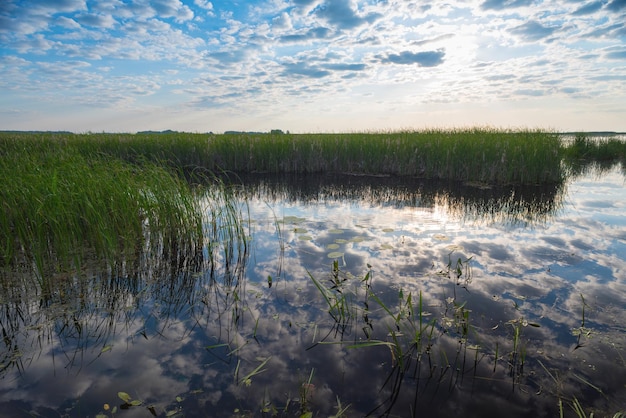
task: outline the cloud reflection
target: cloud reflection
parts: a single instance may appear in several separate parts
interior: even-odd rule
[[[41,295],[5,284],[0,295],[7,308],[0,315],[0,323],[10,339],[4,340],[0,389],[0,407],[13,412],[18,405],[50,416],[51,411],[96,414],[104,403],[119,404],[118,390],[146,403],[125,412],[125,416],[146,416],[145,406],[153,405],[161,413],[180,409],[187,416],[259,415],[264,408],[296,417],[305,406],[323,417],[337,412],[337,398],[348,408],[347,416],[398,414],[418,409],[429,416],[533,416],[558,414],[557,399],[570,402],[575,397],[599,415],[624,409],[626,338],[624,237],[613,229],[624,221],[623,177],[615,171],[598,179],[582,178],[562,189],[536,194],[478,189],[478,197],[470,198],[453,188],[430,192],[426,184],[395,194],[368,181],[340,198],[326,185],[299,183],[292,192],[263,183],[254,186],[249,198],[251,242],[243,258],[245,277],[226,274],[237,264],[221,253],[212,267],[186,272],[169,265],[138,275],[129,268],[94,277],[59,280],[51,300],[41,304]],[[331,252],[340,252],[341,294],[347,301],[345,317],[336,323],[328,314],[329,307],[308,274],[330,289],[333,277]],[[386,345],[348,348],[369,338],[389,343],[397,338],[406,358]],[[426,329],[417,349],[415,323]],[[380,302],[395,315],[405,313],[398,325]],[[411,317],[405,311],[410,293],[414,311]],[[470,325],[464,334],[462,320]]]

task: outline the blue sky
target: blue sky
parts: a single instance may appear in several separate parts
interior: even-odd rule
[[[195,0],[2,0],[0,7],[0,129],[128,132],[171,129],[192,132],[283,129],[293,132],[339,132],[479,126],[565,130],[626,130],[626,0],[574,1],[490,0],[447,2],[438,0],[418,1],[299,0],[219,1]]]

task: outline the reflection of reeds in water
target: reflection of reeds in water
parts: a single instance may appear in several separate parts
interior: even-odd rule
[[[393,178],[342,176],[238,176],[231,181],[244,183],[244,187],[238,192],[247,198],[256,198],[263,200],[293,202],[303,205],[322,202],[347,202],[369,206],[374,205],[399,208],[425,208],[444,212],[448,218],[470,223],[483,224],[498,223],[513,226],[523,226],[541,224],[551,220],[562,206],[565,193],[565,185],[561,183],[548,185],[488,187],[456,182]]]
[[[187,332],[196,327],[208,326],[209,321],[222,324],[221,330],[227,335],[242,324],[246,302],[238,295],[245,295],[245,283],[243,269],[248,255],[246,245],[241,242],[232,244],[236,251],[227,251],[214,245],[212,261],[184,251],[175,254],[170,251],[159,253],[151,251],[139,254],[133,259],[126,259],[104,264],[91,261],[84,262],[80,271],[51,273],[46,277],[47,289],[33,286],[28,279],[30,273],[10,272],[4,271],[0,277],[0,298],[4,307],[0,312],[0,331],[4,338],[0,341],[1,363],[0,376],[15,368],[21,372],[29,367],[23,363],[23,354],[39,350],[47,352],[51,342],[58,341],[63,351],[64,367],[68,370],[78,370],[113,348],[113,341],[126,332],[128,339],[172,338],[164,334],[170,325],[183,318],[195,323]],[[233,341],[227,338],[225,343],[231,352],[238,348],[231,345]],[[185,335],[177,335],[176,339],[184,339]],[[242,266],[234,267],[239,262]]]

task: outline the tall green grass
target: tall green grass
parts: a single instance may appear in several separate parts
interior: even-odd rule
[[[577,133],[572,142],[565,147],[564,156],[569,159],[604,161],[614,161],[626,159],[626,141],[617,137],[596,137],[583,133]]]
[[[243,172],[302,173],[337,172],[357,174],[409,176],[499,184],[531,184],[560,182],[564,177],[561,164],[562,144],[559,134],[538,130],[511,130],[476,128],[475,129],[407,131],[339,134],[313,134],[249,133],[216,135],[212,134],[169,133],[159,134],[46,134],[40,138],[44,143],[40,147],[56,142],[74,146],[82,153],[101,153],[131,162],[147,160],[181,169],[188,173],[199,167],[214,172],[224,171]],[[27,140],[29,134],[22,134]]]
[[[4,267],[33,267],[43,276],[49,272],[75,267],[95,252],[101,259],[112,260],[120,255],[134,257],[148,248],[164,252],[201,250],[203,243],[203,213],[198,200],[185,180],[169,170],[148,161],[133,164],[101,154],[87,154],[71,144],[46,138],[3,138],[0,143],[0,201],[1,209],[0,224],[1,256]]]
[[[584,133],[579,133],[574,136],[572,141],[564,145],[563,158],[569,176],[575,177],[584,175],[590,172],[601,173],[610,170],[621,162],[623,172],[626,173],[626,141],[622,138],[614,136],[596,136]]]
[[[232,171],[251,172],[305,173],[310,172],[339,172],[380,175],[396,175],[491,183],[496,184],[510,183],[529,184],[556,182],[563,180],[561,168],[561,144],[559,135],[543,131],[514,131],[483,129],[439,130],[407,132],[337,134],[252,134],[218,135],[210,137],[208,141],[208,152],[211,157],[210,167]]]

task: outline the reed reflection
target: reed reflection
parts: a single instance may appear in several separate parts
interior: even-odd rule
[[[565,183],[531,186],[492,186],[484,184],[443,181],[401,177],[338,175],[296,175],[292,176],[262,175],[231,175],[227,179],[234,184],[241,183],[243,187],[240,192],[244,197],[272,201],[281,201],[306,205],[337,201],[357,204],[365,207],[378,206],[400,208],[427,208],[445,212],[447,216],[456,221],[478,224],[498,224],[514,227],[523,227],[544,223],[552,219],[562,206],[566,188]]]
[[[35,269],[5,269],[0,272],[0,329],[3,338],[0,343],[0,378],[14,372],[21,377],[31,363],[42,357],[51,356],[58,359],[53,362],[59,369],[78,374],[81,369],[112,349],[114,343],[126,339],[129,344],[134,338],[172,338],[167,329],[174,323],[183,320],[197,324],[218,321],[221,316],[242,311],[244,302],[236,296],[245,293],[245,268],[249,254],[245,237],[234,236],[232,241],[211,242],[201,252],[177,245],[173,240],[156,251],[154,246],[148,245],[134,257],[125,256],[111,263],[98,260],[97,255],[78,270],[49,271],[42,282]],[[223,321],[227,326],[237,326],[239,319]],[[194,328],[190,328],[174,338],[181,339]]]

